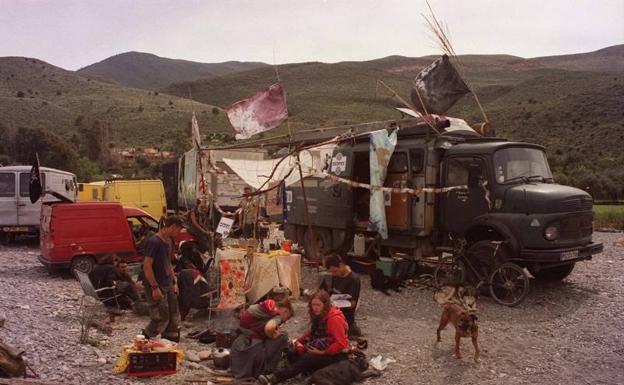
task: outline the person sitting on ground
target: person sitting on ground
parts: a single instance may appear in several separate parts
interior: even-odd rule
[[[211,244],[213,235],[210,217],[210,209],[207,203],[206,199],[197,199],[195,208],[189,211],[187,215],[187,219],[190,225],[188,231],[195,239],[199,247],[199,250],[202,254],[208,251],[212,252]]]
[[[209,277],[208,271],[213,260],[211,258],[208,263],[204,264],[201,258],[190,259],[184,264],[184,268],[179,271],[177,275],[178,289],[178,299],[181,321],[185,320],[191,309],[204,309],[212,305],[210,293],[216,291],[218,287],[215,277]]]
[[[337,254],[331,254],[325,258],[325,266],[332,275],[325,276],[321,283],[319,288],[327,291],[330,295],[339,294],[346,294],[350,295],[351,306],[341,308],[349,326],[349,337],[360,337],[362,334],[355,321],[355,314],[359,299],[361,286],[360,279],[356,274],[352,272],[350,267],[344,263],[341,257]]]
[[[126,271],[128,265],[120,258],[113,255],[108,255],[97,265],[93,269],[88,275],[95,289],[111,288],[98,293],[99,297],[104,299],[103,302],[105,306],[111,309],[115,309],[118,307],[121,309],[130,309],[135,301],[139,299],[136,284]]]
[[[263,385],[273,385],[294,377],[300,373],[310,374],[317,370],[337,362],[347,359],[347,353],[349,349],[348,334],[348,326],[343,314],[340,309],[332,305],[329,294],[323,290],[317,290],[310,298],[308,306],[311,324],[310,330],[296,340],[295,345],[296,356],[292,365],[276,371],[271,375],[259,375],[258,380]]]
[[[287,348],[289,342],[287,333],[280,330],[280,326],[294,315],[294,311],[288,298],[278,302],[269,299],[251,306],[247,310],[240,313],[240,333],[233,343],[230,351],[231,363],[231,373],[237,378],[257,377],[262,374],[269,374],[276,370],[283,351]]]

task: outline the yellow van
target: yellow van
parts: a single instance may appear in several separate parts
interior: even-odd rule
[[[83,183],[78,183],[78,201],[84,202],[85,201],[103,201],[104,186],[105,184],[104,180],[99,182]]]
[[[103,196],[105,201],[110,201],[119,202],[126,206],[136,207],[145,211],[155,218],[158,219],[166,215],[167,210],[165,194],[163,184],[161,180],[112,180],[105,183]]]

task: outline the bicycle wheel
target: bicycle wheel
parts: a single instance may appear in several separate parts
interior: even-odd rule
[[[434,283],[437,288],[445,286],[455,286],[460,285],[466,280],[466,269],[463,261],[453,256],[447,256],[440,259],[434,273]]]
[[[514,263],[507,262],[500,265],[490,274],[489,281],[489,288],[491,296],[497,303],[512,307],[521,303],[527,295],[529,291],[529,279],[522,268]]]

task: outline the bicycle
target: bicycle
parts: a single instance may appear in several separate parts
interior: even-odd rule
[[[478,241],[467,250],[470,255],[466,255],[464,246],[459,250],[455,250],[452,255],[440,257],[434,273],[434,282],[436,287],[464,285],[470,271],[477,290],[484,286],[488,288],[490,295],[497,303],[511,307],[516,306],[522,302],[529,293],[529,279],[524,269],[506,257],[504,241],[486,241]],[[491,252],[490,265],[480,265],[490,271],[482,271],[473,264],[470,257],[479,262]]]

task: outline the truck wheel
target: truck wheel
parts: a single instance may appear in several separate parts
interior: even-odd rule
[[[529,279],[524,270],[519,266],[514,263],[506,262],[497,267],[491,274],[489,278],[489,288],[492,298],[498,303],[503,305],[512,307],[521,303],[528,294],[529,290]]]
[[[314,241],[310,233],[310,228],[306,229],[304,236],[304,248],[308,259],[315,260],[320,260],[331,250],[332,242],[331,232],[329,229],[314,227],[312,231],[314,235]]]
[[[447,256],[440,259],[434,273],[434,283],[436,288],[440,288],[446,286],[455,286],[462,285],[466,278],[466,268],[463,261],[453,256]]]
[[[544,268],[537,271],[533,269],[529,269],[530,273],[537,279],[541,281],[553,282],[560,281],[569,276],[575,267],[575,263],[569,263],[571,264],[562,265],[554,267],[548,268]]]
[[[87,274],[91,272],[95,264],[95,262],[93,258],[89,256],[81,256],[73,258],[70,267],[72,272],[75,270],[77,270]]]
[[[0,242],[3,245],[7,246],[15,242],[15,234],[13,233],[6,233],[4,232],[0,234]]]

